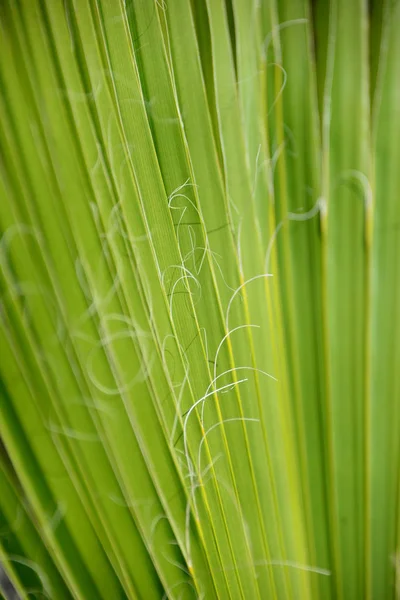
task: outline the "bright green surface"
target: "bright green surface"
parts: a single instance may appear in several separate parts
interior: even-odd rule
[[[394,600],[400,591],[400,2],[273,0],[6,0],[0,6],[0,283],[1,287],[0,556],[5,571],[21,598],[96,599]]]

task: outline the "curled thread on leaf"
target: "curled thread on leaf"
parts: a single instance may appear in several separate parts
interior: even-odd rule
[[[272,277],[273,275],[269,273],[264,273],[255,276],[243,282],[235,291],[231,297],[229,301],[226,313],[225,320],[225,325],[227,330],[229,330],[229,317],[232,303],[236,297],[245,286],[259,279],[264,278]]]
[[[59,502],[53,514],[49,519],[46,524],[46,528],[50,531],[54,532],[57,528],[65,516],[67,512],[67,504],[64,502]]]
[[[233,333],[239,330],[246,328],[258,328],[259,330],[260,326],[259,325],[251,324],[245,324],[236,327],[231,330],[227,332],[219,344],[217,348],[214,360],[214,381],[217,377],[217,367],[219,355],[223,345]]]
[[[141,338],[148,339],[149,335],[145,332],[143,336],[139,330],[133,329],[129,329],[111,334],[105,336],[97,342],[95,346],[89,353],[86,365],[88,376],[92,384],[100,391],[111,396],[117,396],[125,393],[131,390],[135,384],[145,381],[149,376],[156,357],[154,352],[149,355],[144,356],[140,366],[138,370],[129,382],[112,388],[104,385],[94,373],[94,357],[96,352],[101,351],[107,352],[107,346],[113,342],[129,338],[133,340]],[[110,315],[110,320],[112,317],[115,321],[115,316]],[[121,317],[122,322],[125,319]]]
[[[213,388],[218,380],[227,375],[231,373],[235,373],[237,371],[241,371],[246,370],[259,373],[266,376],[272,380],[277,381],[275,377],[267,372],[262,370],[255,367],[247,366],[236,366],[238,367],[233,367],[219,374],[211,381],[206,390],[206,394]],[[227,385],[225,390],[220,393],[225,393],[231,391],[236,382],[234,381]],[[203,426],[204,420],[204,409],[205,403],[203,403],[201,410],[201,423]],[[248,381],[247,377],[246,379],[242,381]]]
[[[22,565],[30,569],[35,572],[40,581],[42,588],[41,593],[48,598],[52,598],[52,587],[49,578],[39,564],[33,561],[22,556],[17,555],[13,554],[7,554],[7,562],[14,562],[18,564]]]
[[[303,222],[311,219],[315,216],[322,211],[323,203],[323,198],[318,198],[318,199],[312,208],[308,211],[301,213],[288,212],[286,218],[279,222],[276,227],[272,235],[267,248],[265,259],[265,270],[270,270],[270,259],[273,247],[276,241],[278,234],[282,228],[287,222],[292,221]]]
[[[211,396],[213,396],[219,392],[223,392],[224,390],[231,389],[236,386],[248,380],[246,379],[242,379],[213,390],[207,393],[194,403],[187,412],[184,420],[183,429],[183,436],[184,452],[189,464],[190,456],[187,433],[188,420],[193,412],[199,405],[203,403]]]
[[[194,585],[191,580],[185,579],[181,579],[183,580],[179,581],[172,585],[168,587],[168,588],[165,592],[162,598],[162,600],[168,600],[168,598],[172,597],[171,591],[175,589],[180,586],[184,586],[185,585],[190,587],[196,595],[196,589]],[[196,596],[199,600],[203,598],[205,596]]]
[[[58,425],[51,422],[46,425],[46,427],[52,434],[61,435],[73,439],[80,441],[95,443],[100,443],[101,440],[98,434],[94,433],[83,432],[67,426]]]
[[[283,560],[273,559],[271,560],[265,560],[255,561],[256,566],[274,566],[287,567],[297,569],[314,573],[326,576],[330,576],[332,571],[319,567],[304,564],[289,560]]]
[[[278,34],[283,30],[292,26],[296,25],[307,24],[309,19],[303,18],[297,18],[299,19],[294,19],[282,22],[274,26],[264,39],[262,46],[262,50],[263,54],[262,56],[263,60],[266,60],[270,44],[275,41]]]
[[[201,453],[203,445],[206,440],[207,436],[213,431],[219,427],[227,423],[236,422],[254,422],[259,423],[259,419],[247,417],[234,417],[232,418],[228,418],[216,423],[209,428],[208,428],[203,437],[200,443],[198,453],[198,457],[197,461],[198,463],[198,469],[201,473]]]

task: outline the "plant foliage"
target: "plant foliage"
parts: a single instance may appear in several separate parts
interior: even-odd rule
[[[106,599],[386,600],[400,595],[400,35],[400,2],[388,0],[162,0],[3,0],[0,4],[0,277],[1,293],[0,554],[5,598]]]

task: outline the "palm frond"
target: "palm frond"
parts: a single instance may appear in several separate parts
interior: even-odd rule
[[[400,6],[398,1],[216,0],[5,0],[0,7],[0,228],[1,325],[0,520],[1,587],[6,598],[146,599],[167,598],[379,600],[400,597],[400,309],[400,168]]]

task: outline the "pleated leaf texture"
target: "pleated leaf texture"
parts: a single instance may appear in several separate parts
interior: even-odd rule
[[[5,599],[68,600],[209,600],[388,600],[400,597],[400,2],[390,0],[164,0],[3,0],[0,4],[0,266],[1,270],[0,585]]]

